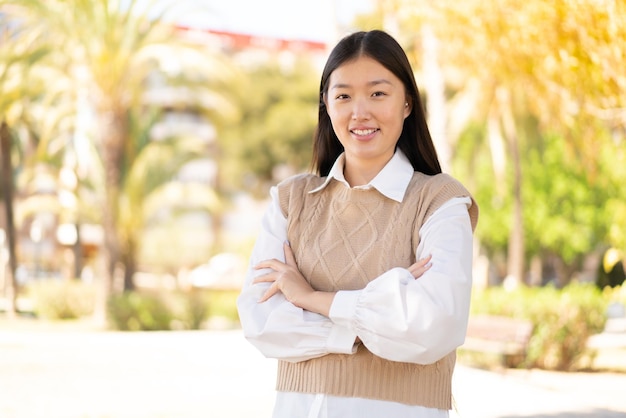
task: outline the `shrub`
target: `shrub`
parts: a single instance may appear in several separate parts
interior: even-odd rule
[[[65,280],[47,279],[31,283],[25,289],[26,295],[32,299],[33,303],[33,311],[39,317],[52,320],[78,319],[92,314],[96,296],[96,292],[95,287],[77,280]]]
[[[111,296],[107,304],[108,316],[111,322],[112,327],[119,330],[128,331],[145,331],[170,330],[173,317],[171,310],[158,294],[134,291]]]
[[[618,303],[626,306],[626,285],[618,285],[620,286],[612,287],[606,286],[602,292],[604,297],[611,303]]]
[[[189,292],[173,291],[155,291],[139,290],[110,297],[108,304],[108,312],[112,328],[119,330],[137,331],[144,330],[193,330],[202,329],[209,317],[222,317],[233,323],[238,322],[238,315],[236,305],[236,300],[239,290],[193,289]]]
[[[472,303],[472,314],[493,314],[528,319],[533,322],[534,328],[524,365],[530,367],[559,370],[570,370],[578,367],[585,357],[593,355],[587,348],[587,341],[590,336],[603,330],[606,320],[607,298],[592,284],[581,284],[573,283],[562,289],[551,287],[531,288],[523,287],[513,291],[508,291],[500,287],[496,287],[474,292]]]
[[[218,290],[216,289],[207,291],[210,308],[210,316],[215,317],[220,317],[225,318],[233,322],[239,322],[239,317],[236,304],[236,300],[240,292],[239,290]]]
[[[202,329],[205,322],[208,318],[210,314],[209,308],[210,302],[207,295],[197,289],[193,289],[189,292],[179,292],[171,293],[166,295],[167,302],[171,309],[173,317],[172,328],[176,329],[195,330]]]
[[[168,298],[175,313],[177,329],[202,329],[209,318],[220,318],[225,320],[230,323],[238,323],[239,319],[236,304],[236,299],[239,294],[239,290],[203,289],[199,288],[195,288],[188,292],[181,292],[168,294]]]

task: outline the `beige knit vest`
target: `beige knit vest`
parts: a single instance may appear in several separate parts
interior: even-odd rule
[[[430,215],[450,198],[471,195],[458,181],[445,174],[430,176],[415,172],[408,187],[402,203],[386,198],[376,190],[349,189],[334,179],[322,190],[314,193],[308,193],[323,183],[324,178],[306,174],[293,177],[278,185],[281,210],[288,220],[287,234],[300,270],[315,289],[325,291],[352,290],[364,288],[368,282],[394,267],[407,267],[415,262],[415,250],[419,243],[419,230]],[[277,390],[307,393],[323,393],[337,396],[356,397],[390,401],[441,409],[451,409],[451,382],[456,356],[454,351],[435,363],[426,365],[389,361],[373,354],[361,343],[355,355],[331,354],[322,357],[295,363],[279,361],[278,369]],[[472,228],[477,224],[478,207],[473,203],[469,210]]]

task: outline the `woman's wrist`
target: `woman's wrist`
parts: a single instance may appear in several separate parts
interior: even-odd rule
[[[299,304],[301,308],[313,312],[318,313],[327,317],[329,317],[330,309],[335,296],[336,292],[314,291],[304,299],[301,304]]]

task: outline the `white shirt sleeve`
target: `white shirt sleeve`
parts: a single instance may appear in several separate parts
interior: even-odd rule
[[[363,290],[339,291],[335,296],[330,312],[330,318],[334,323],[351,329],[371,352],[388,360],[426,364],[433,363],[448,354],[464,342],[469,312],[472,278],[472,230],[468,212],[469,198],[453,198],[433,213],[420,230],[420,243],[416,251],[417,260],[432,254],[432,267],[418,279],[414,279],[407,269],[395,268],[374,279]]]
[[[298,308],[290,302],[280,293],[261,303],[257,302],[271,284],[267,283],[252,284],[253,278],[267,272],[267,270],[253,270],[254,266],[263,260],[272,259],[284,260],[283,244],[287,238],[287,221],[280,209],[277,188],[273,187],[270,191],[271,201],[262,221],[261,229],[253,250],[244,285],[236,303],[244,335],[264,356],[289,361],[302,361],[332,353],[345,353],[350,354],[355,352],[354,342],[356,338],[356,331],[339,323],[335,323],[325,316]]]

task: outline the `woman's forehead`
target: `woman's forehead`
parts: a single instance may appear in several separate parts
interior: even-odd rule
[[[364,85],[368,86],[373,85],[386,84],[393,85],[401,82],[394,74],[379,62],[373,58],[363,55],[345,62],[340,65],[331,73],[329,81],[329,88],[352,87],[359,85]]]

